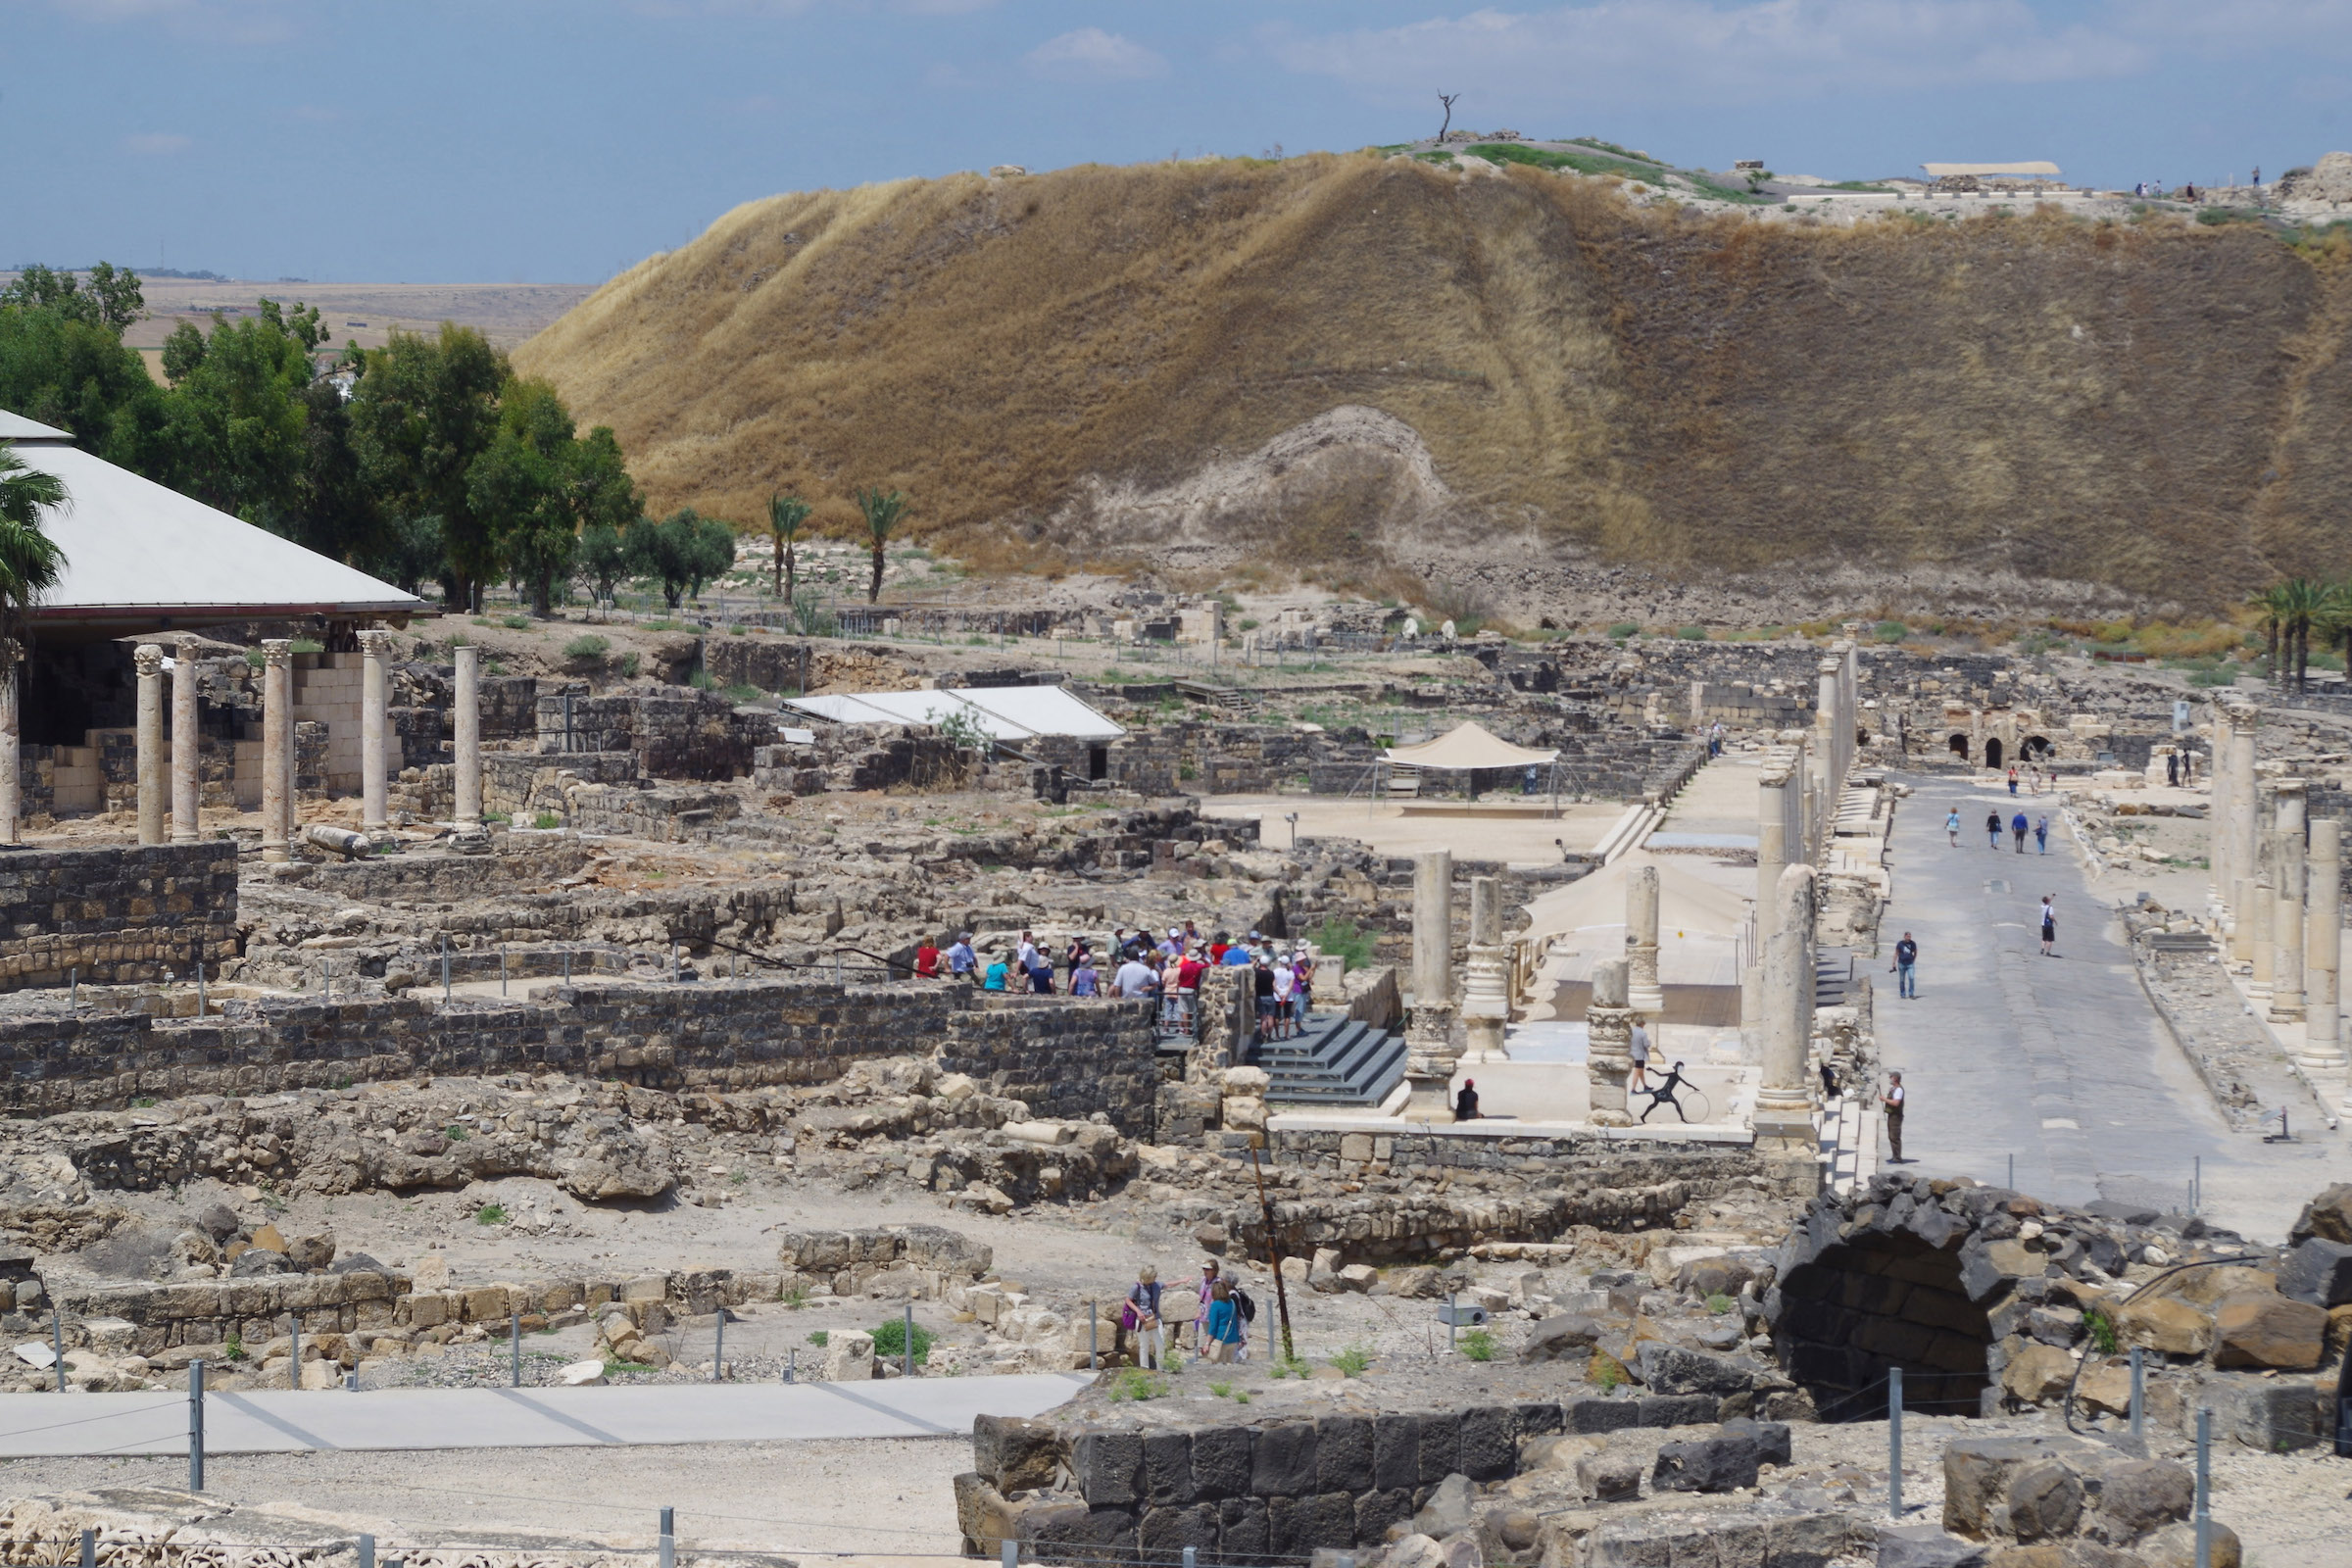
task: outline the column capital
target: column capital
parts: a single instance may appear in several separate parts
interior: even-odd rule
[[[143,680],[160,675],[165,653],[161,645],[151,644],[138,644],[133,651],[134,665],[137,676]]]
[[[388,629],[372,628],[360,631],[355,635],[364,655],[369,659],[384,660],[392,654],[394,633]]]
[[[261,644],[266,667],[290,668],[291,643],[290,639],[264,639]]]

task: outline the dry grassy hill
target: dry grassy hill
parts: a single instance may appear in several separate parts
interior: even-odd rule
[[[2341,569],[2352,551],[2352,276],[2341,247],[2298,249],[2249,225],[2100,224],[2038,217],[1837,228],[1637,206],[1606,182],[1523,169],[1465,176],[1402,159],[1336,155],[906,182],[756,201],[610,283],[519,350],[518,365],[554,379],[584,416],[615,426],[654,501],[756,519],[771,489],[797,487],[847,524],[852,487],[882,482],[912,493],[921,533],[989,566],[1140,560],[1163,568],[1292,569],[1336,583],[1472,582],[1520,607],[1616,580],[1793,581],[1910,603],[1964,591],[1986,600],[2081,602],[2092,584],[2152,602],[2211,605],[2283,570]]]

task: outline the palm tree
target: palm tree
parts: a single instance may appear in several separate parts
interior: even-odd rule
[[[795,546],[797,535],[810,511],[809,506],[795,496],[771,495],[769,510],[771,529],[775,544],[775,591],[788,607],[796,588]]]
[[[863,515],[871,537],[871,576],[869,586],[869,604],[877,602],[885,567],[885,546],[893,530],[903,518],[910,504],[908,498],[901,492],[874,487],[859,489],[856,494],[856,503]]]
[[[2269,677],[2275,682],[2281,678],[2282,665],[2280,661],[2281,643],[2288,617],[2288,611],[2283,583],[2274,585],[2248,594],[2247,604],[2263,612]]]
[[[0,672],[13,662],[22,643],[23,623],[33,605],[60,581],[67,562],[63,551],[41,528],[42,514],[68,506],[70,500],[61,479],[30,466],[18,457],[12,444],[0,442]]]
[[[2333,585],[2320,579],[2295,577],[2279,585],[2288,663],[2292,667],[2294,688],[2299,695],[2306,690],[2311,631],[2315,622],[2328,612],[2336,591]]]

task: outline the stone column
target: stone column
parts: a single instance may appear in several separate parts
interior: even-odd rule
[[[183,642],[176,654],[172,674],[171,773],[172,843],[180,844],[197,842],[200,830],[201,791],[200,787],[201,738],[199,732],[199,668]]]
[[[2232,864],[2232,846],[2230,836],[2230,768],[2218,765],[2211,776],[2208,814],[2208,858],[2217,901],[2228,906],[2235,897],[2238,869]],[[2215,759],[2227,758],[2230,749],[2231,719],[2229,707],[2216,699],[2212,706],[2212,749]]]
[[[2249,990],[2254,996],[2267,1002],[2274,976],[2276,956],[2272,939],[2278,882],[2275,860],[2276,840],[2269,832],[2258,833],[2249,860],[2253,880],[2236,921],[2251,964]],[[2271,819],[2276,798],[2276,781],[2266,778],[2257,780],[2250,796],[2259,803],[2252,814],[2258,825],[2267,825]]]
[[[455,732],[455,818],[461,834],[479,834],[482,823],[482,808],[478,680],[478,649],[468,644],[455,650],[456,685],[454,724]],[[1418,942],[1416,946],[1416,976],[1418,972]]]
[[[1627,956],[1629,960],[1629,1004],[1635,1011],[1653,1017],[1663,1009],[1659,957],[1659,917],[1660,888],[1658,868],[1653,864],[1631,868],[1627,883]]]
[[[1591,1001],[1587,1013],[1590,1120],[1596,1125],[1627,1125],[1627,1079],[1631,1071],[1630,1037],[1634,1012],[1628,1004],[1628,961],[1622,957],[1601,960],[1594,965]]]
[[[289,860],[293,819],[292,780],[291,644],[285,639],[266,639],[262,644],[265,660],[262,774],[262,843],[265,861],[279,862]]]
[[[2275,884],[2272,913],[2273,980],[2268,1017],[2274,1022],[2298,1022],[2304,1015],[2304,937],[2305,780],[2281,779],[2276,787],[2276,811],[2272,833]]]
[[[21,843],[21,694],[23,648],[12,640],[0,640],[0,844],[13,845]]]
[[[1508,956],[1501,931],[1502,897],[1499,879],[1489,877],[1472,878],[1470,937],[1463,973],[1461,1013],[1466,1025],[1467,1042],[1464,1059],[1475,1062],[1508,1059],[1504,1037],[1510,1009]]]
[[[362,831],[380,834],[388,829],[387,793],[387,661],[391,652],[392,634],[376,628],[358,633],[363,655],[362,730]]]
[[[1762,1080],[1755,1114],[1755,1132],[1759,1141],[1814,1143],[1812,1088],[1808,1074],[1810,1000],[1814,980],[1810,956],[1815,909],[1815,874],[1810,866],[1792,865],[1784,871],[1776,902],[1779,909],[1776,933],[1766,955],[1763,999],[1767,1022]]]
[[[1451,858],[1448,851],[1433,851],[1415,856],[1412,968],[1414,1000],[1407,1027],[1408,1117],[1432,1121],[1451,1119],[1450,1080],[1458,1057],[1450,1039],[1455,1012],[1451,956]]]
[[[1778,880],[1788,861],[1788,776],[1768,759],[1760,771],[1757,821],[1757,881],[1753,908],[1753,940],[1741,971],[1741,1040],[1751,1060],[1761,1052],[1764,1035],[1762,993],[1763,956],[1772,933]]]
[[[135,737],[136,780],[136,818],[138,841],[141,846],[164,844],[167,784],[165,775],[162,674],[163,649],[154,643],[135,646],[133,656],[136,681]]]
[[[2312,1071],[2343,1071],[2349,1059],[2341,1044],[2339,968],[2341,937],[2341,821],[2332,817],[2317,817],[2310,820],[2310,847],[2307,866],[2305,1036],[2297,1063]]]
[[[2230,836],[2229,855],[2232,877],[2247,881],[2257,876],[2258,839],[2257,813],[2260,806],[2256,785],[2256,742],[2260,711],[2251,704],[2233,704],[2228,760],[2230,815],[2227,828]]]

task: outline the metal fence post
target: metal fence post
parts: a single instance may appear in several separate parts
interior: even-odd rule
[[[1198,1547],[1189,1545],[1182,1548],[1182,1568],[1198,1568]]]
[[[714,1342],[712,1382],[723,1381],[723,1338],[726,1310],[722,1301],[716,1309],[714,1328]]]
[[[797,1383],[797,1347],[788,1348],[788,1360],[783,1376],[783,1381],[788,1384]]]
[[[675,1568],[674,1507],[664,1506],[660,1511],[659,1557],[660,1568]]]
[[[2015,1155],[2013,1152],[2007,1155],[2007,1173],[2006,1190],[2015,1191]]]
[[[1089,1318],[1089,1371],[1099,1370],[1099,1352],[1098,1348],[1099,1326],[1099,1309],[1097,1303],[1090,1299],[1087,1303]]]
[[[2130,1430],[2134,1438],[2142,1437],[2144,1417],[2143,1349],[2137,1346],[2130,1349],[2130,1401],[2129,1410]]]
[[[441,937],[441,975],[443,982],[445,1004],[452,1000],[452,963],[447,935],[443,933]]]
[[[78,1009],[78,966],[72,966],[70,970],[70,992],[72,1007]]]
[[[511,1305],[511,1365],[512,1387],[517,1388],[521,1387],[519,1309]]]
[[[2212,1568],[2210,1498],[2210,1446],[2212,1413],[2209,1407],[2199,1410],[2197,1419],[2194,1510],[2195,1568]]]
[[[1018,1568],[1018,1547],[1016,1540],[1006,1539],[1001,1542],[1001,1568]]]
[[[299,1314],[289,1311],[290,1348],[289,1372],[289,1389],[298,1391],[301,1387],[301,1331]]]
[[[1457,1329],[1456,1320],[1456,1293],[1448,1292],[1446,1299],[1446,1314],[1448,1326],[1448,1347],[1449,1352],[1455,1349]]]
[[[190,1361],[188,1391],[189,1395],[188,1433],[189,1492],[201,1493],[204,1489],[204,1402],[205,1363],[201,1358]]]
[[[903,1353],[902,1375],[910,1379],[914,1374],[914,1323],[910,1298],[904,1305]],[[1090,1366],[1092,1359],[1092,1347],[1093,1333],[1090,1320]]]
[[[1895,1365],[1888,1370],[1889,1477],[1888,1488],[1888,1512],[1890,1518],[1899,1519],[1903,1514],[1902,1494],[1902,1369]]]
[[[371,1534],[360,1534],[357,1539],[358,1568],[375,1568],[375,1541]]]
[[[62,1394],[67,1391],[67,1373],[62,1335],[62,1312],[53,1305],[53,1344],[56,1390]]]
[[[508,953],[506,947],[502,944],[500,951],[500,969],[501,993],[502,999],[508,995],[508,981],[509,973]]]
[[[565,948],[563,953],[563,982],[567,988],[571,981],[571,971],[570,966],[571,955],[569,949]]]

